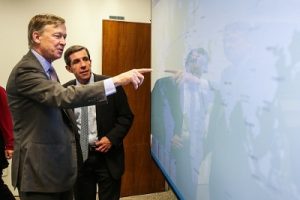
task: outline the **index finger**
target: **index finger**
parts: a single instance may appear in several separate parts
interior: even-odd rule
[[[137,72],[142,73],[147,73],[152,71],[152,69],[150,68],[139,68],[141,69],[137,69],[136,68]]]

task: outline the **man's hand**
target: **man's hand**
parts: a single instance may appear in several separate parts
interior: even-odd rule
[[[138,88],[143,82],[144,78],[143,73],[147,73],[152,71],[152,69],[148,68],[143,68],[139,69],[133,69],[129,71],[122,73],[112,78],[113,82],[114,83],[116,87],[122,85],[126,85],[130,83],[133,85],[135,89],[139,89]]]
[[[103,137],[99,140],[95,142],[96,147],[96,151],[103,152],[101,153],[105,153],[109,151],[112,145],[112,144],[109,139],[105,136]]]
[[[7,159],[11,159],[13,155],[13,152],[15,151],[11,150],[5,150],[5,155]]]

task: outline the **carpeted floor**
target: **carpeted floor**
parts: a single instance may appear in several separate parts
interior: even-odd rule
[[[122,199],[119,200],[177,200],[176,196],[174,194],[170,189],[169,191],[157,193],[153,193],[144,195],[133,196],[120,198]]]

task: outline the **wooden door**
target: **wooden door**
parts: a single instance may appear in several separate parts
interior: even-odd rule
[[[130,85],[124,87],[127,95],[130,106],[135,116],[133,125],[125,139],[125,173],[122,178],[122,183],[121,196],[128,196],[163,191],[164,189],[164,178],[152,159],[150,152],[150,109],[151,97],[150,74],[146,74],[143,85],[138,90],[134,90],[132,86]],[[113,76],[128,70],[135,68],[150,68],[151,36],[151,24],[147,23],[138,23],[115,21],[107,20],[103,20],[103,39],[102,62],[102,74]]]

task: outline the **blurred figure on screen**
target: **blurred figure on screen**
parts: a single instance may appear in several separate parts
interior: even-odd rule
[[[169,163],[166,163],[171,171],[172,179],[180,189],[186,199],[196,199],[197,189],[198,185],[199,169],[203,156],[203,144],[206,133],[207,119],[207,115],[210,104],[212,100],[212,95],[209,82],[203,78],[203,74],[208,72],[207,68],[209,60],[208,53],[202,48],[197,48],[190,51],[186,59],[184,71],[165,70],[174,73],[174,76],[165,77],[160,79],[156,82],[152,93],[153,107],[153,112],[152,119],[154,123],[152,133],[154,138],[158,139],[158,149],[168,155],[163,156],[164,159],[168,158]],[[162,117],[157,116],[155,114],[163,112]]]
[[[245,200],[260,199],[270,199],[268,192],[262,187],[270,187],[271,190],[278,189],[277,184],[271,183],[272,179],[277,181],[278,174],[274,160],[280,160],[279,157],[285,153],[280,150],[283,139],[276,129],[274,128],[280,124],[278,120],[273,117],[275,113],[272,109],[277,88],[275,79],[277,72],[274,66],[276,66],[276,59],[270,49],[267,40],[261,40],[261,36],[267,33],[268,26],[255,25],[245,22],[235,22],[224,25],[223,38],[224,54],[229,64],[222,72],[219,87],[216,91],[214,105],[210,115],[211,117],[208,134],[207,151],[211,151],[211,168],[209,182],[210,197],[215,200],[219,200],[224,199],[224,195],[230,195],[232,199],[241,199]],[[283,166],[281,163],[277,166]]]

